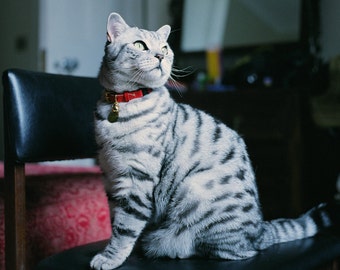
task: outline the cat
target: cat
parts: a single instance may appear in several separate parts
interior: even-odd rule
[[[113,269],[119,267],[131,253],[137,241],[141,243],[145,256],[154,257],[187,258],[194,256],[239,260],[254,256],[261,250],[274,244],[312,236],[322,228],[332,225],[332,217],[328,214],[326,204],[321,204],[296,219],[281,219],[270,221],[263,221],[254,174],[243,139],[234,131],[218,120],[206,113],[188,105],[176,103],[170,96],[168,90],[164,86],[171,76],[174,54],[167,42],[171,29],[167,24],[156,31],[149,31],[129,26],[119,14],[113,13],[108,17],[105,51],[98,78],[105,91],[103,97],[98,103],[95,115],[95,128],[98,147],[98,161],[103,171],[105,184],[112,213],[112,236],[106,248],[91,260],[91,267],[95,269]]]

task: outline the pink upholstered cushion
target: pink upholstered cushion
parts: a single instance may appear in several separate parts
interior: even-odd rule
[[[81,245],[109,238],[111,233],[109,212],[106,195],[101,180],[101,170],[97,167],[75,167],[26,164],[27,185],[26,189],[27,203],[27,229],[29,260],[30,264],[35,264],[35,262],[47,256],[75,246]],[[0,269],[4,269],[4,225],[3,186],[3,165],[1,162],[0,167]]]

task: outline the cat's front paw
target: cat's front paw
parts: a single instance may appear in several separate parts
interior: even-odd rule
[[[91,268],[98,270],[111,270],[116,268],[120,266],[122,263],[116,260],[108,258],[101,254],[96,254],[98,255],[94,256],[90,263]]]

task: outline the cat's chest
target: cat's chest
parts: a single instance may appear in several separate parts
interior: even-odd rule
[[[97,143],[102,146],[101,154],[111,158],[114,156],[119,157],[117,163],[132,158],[140,157],[142,160],[149,156],[158,158],[160,161],[164,158],[166,143],[165,144],[168,126],[162,116],[156,114],[150,113],[150,116],[143,116],[127,118],[115,123],[110,123],[107,121],[96,121],[96,135]]]
[[[171,117],[168,108],[171,107],[171,101],[165,98],[156,98],[162,95],[155,95],[155,97],[142,100],[130,101],[132,102],[119,104],[119,110],[116,121],[112,123],[107,121],[113,107],[108,104],[102,103],[98,104],[97,111],[101,117],[96,120],[96,133],[98,138],[104,143],[107,141],[119,141],[121,140],[135,144],[141,144],[146,143],[153,144],[163,140],[162,138],[171,121]]]

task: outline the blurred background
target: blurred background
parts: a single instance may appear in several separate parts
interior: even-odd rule
[[[326,200],[337,195],[336,184],[340,171],[340,26],[340,1],[336,0],[134,0],[108,0],[104,1],[82,0],[0,0],[0,71],[10,68],[20,68],[54,73],[96,77],[104,51],[107,16],[114,11],[120,13],[129,25],[154,30],[165,24],[173,26],[169,42],[175,52],[175,68],[184,70],[190,67],[187,77],[177,76],[178,85],[170,85],[175,99],[192,104],[215,115],[242,134],[247,142],[256,173],[259,179],[259,186],[267,217],[284,214],[294,214],[321,200]],[[0,159],[3,159],[3,143],[0,143]],[[273,205],[273,197],[282,204]]]

